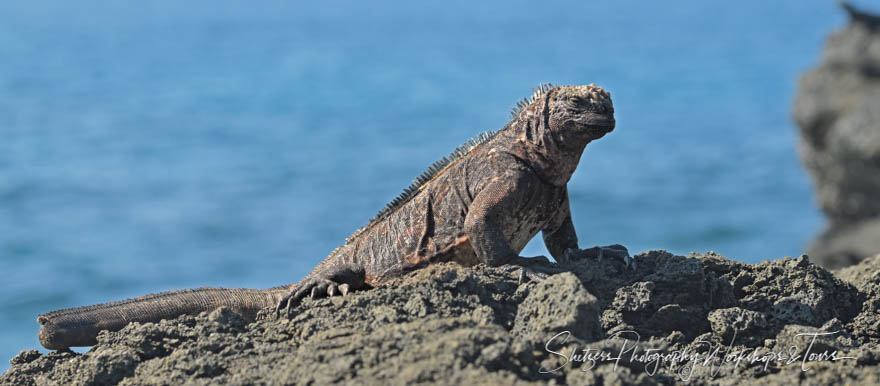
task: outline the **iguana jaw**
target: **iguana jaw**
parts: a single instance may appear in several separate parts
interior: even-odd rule
[[[596,132],[601,132],[604,134],[613,131],[616,123],[615,119],[604,114],[588,113],[586,119],[581,123],[589,130]]]
[[[577,137],[580,137],[589,142],[601,138],[606,134],[614,130],[616,123],[614,117],[607,114],[593,113],[589,112],[585,113],[574,122],[573,132],[581,134],[576,134]]]

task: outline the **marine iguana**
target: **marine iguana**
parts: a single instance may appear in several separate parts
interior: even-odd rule
[[[207,288],[164,292],[116,302],[54,311],[37,317],[42,326],[38,334],[42,346],[52,349],[94,345],[99,330],[119,330],[131,321],[149,322],[227,306],[252,321],[260,309],[275,306],[276,314],[285,309],[289,318],[293,304],[305,297],[344,295],[353,290],[369,288],[434,262],[451,261],[467,266],[483,263],[493,266],[506,265],[530,277],[539,279],[554,271],[533,262],[549,262],[544,256],[531,260],[518,254],[538,232],[542,232],[547,249],[557,262],[564,263],[572,259],[612,254],[621,257],[630,265],[631,260],[625,248],[618,245],[580,250],[571,217],[566,185],[575,170],[585,146],[615,129],[615,121],[610,93],[596,86],[558,86],[542,84],[512,110],[510,121],[499,131],[485,133],[457,148],[450,155],[434,163],[401,194],[337,248],[299,283],[262,290]]]

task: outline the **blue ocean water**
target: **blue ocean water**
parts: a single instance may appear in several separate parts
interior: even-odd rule
[[[97,1],[4,3],[0,7],[0,271],[0,358],[38,346],[36,315],[58,308],[91,304],[172,289],[203,286],[262,288],[297,281],[431,163],[480,131],[502,127],[513,104],[540,82],[598,84],[612,92],[618,121],[616,132],[589,146],[569,187],[574,219],[582,245],[622,243],[633,252],[662,248],[678,253],[712,250],[745,262],[799,255],[824,220],[813,204],[809,182],[795,155],[796,136],[790,113],[798,74],[817,63],[824,37],[845,19],[831,1],[675,2],[674,6],[636,1],[539,3],[446,1],[434,4],[324,2],[320,5],[238,2],[156,0],[132,5]],[[540,242],[532,242],[524,255],[547,254]]]

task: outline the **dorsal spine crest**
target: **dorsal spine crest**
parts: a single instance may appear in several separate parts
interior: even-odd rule
[[[551,83],[543,83],[538,85],[538,87],[532,89],[533,92],[532,95],[521,100],[512,108],[510,118],[515,119],[529,106],[534,102],[546,94],[550,91],[560,87]]]
[[[386,218],[398,208],[403,205],[415,196],[418,192],[438,175],[452,164],[462,158],[475,148],[491,140],[497,133],[497,131],[487,131],[473,138],[471,138],[463,144],[454,149],[450,154],[433,163],[423,172],[416,177],[410,186],[405,189],[401,194],[389,203],[376,215],[370,220],[366,226],[360,228],[346,239],[346,245],[354,239],[375,224]]]

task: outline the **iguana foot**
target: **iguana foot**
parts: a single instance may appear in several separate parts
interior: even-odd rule
[[[570,262],[587,258],[596,259],[600,262],[606,257],[610,257],[616,259],[622,259],[627,267],[634,271],[637,268],[636,261],[630,256],[626,247],[619,244],[615,244],[611,245],[601,247],[600,246],[584,249],[577,249],[569,248],[564,251],[566,262]]]
[[[520,285],[528,281],[532,281],[539,282],[544,280],[550,276],[550,274],[543,272],[538,271],[531,268],[526,267],[517,265],[510,264],[508,265],[504,265],[500,267],[504,272],[511,273],[516,273],[518,285]]]
[[[554,274],[565,272],[565,270],[552,265],[546,257],[542,256],[538,256],[533,258],[528,258],[518,257],[508,264],[502,265],[501,268],[507,272],[514,272],[518,271],[518,285],[528,281],[540,282]]]
[[[347,265],[343,266],[336,266],[324,272],[316,274],[312,274],[308,276],[300,282],[290,287],[289,292],[278,301],[275,310],[276,317],[280,316],[281,311],[284,310],[287,318],[290,318],[293,307],[302,299],[309,296],[313,299],[329,296],[346,295],[353,290],[364,288],[365,272],[363,268],[353,265]]]

